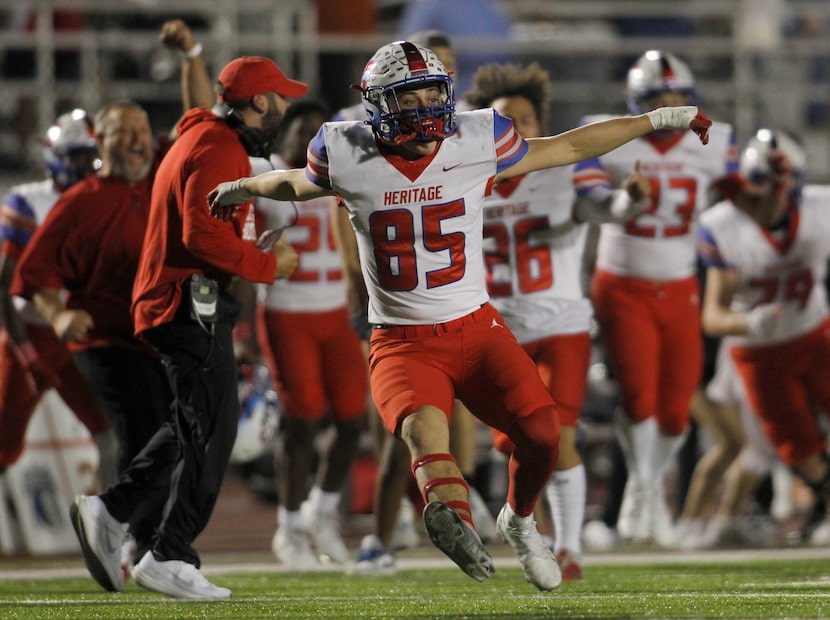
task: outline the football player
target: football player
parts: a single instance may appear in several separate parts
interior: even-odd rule
[[[0,210],[0,368],[0,468],[4,469],[17,461],[23,451],[25,434],[30,420],[43,394],[54,387],[68,406],[89,431],[99,451],[99,479],[102,490],[113,483],[117,476],[116,459],[117,443],[109,421],[97,400],[78,371],[66,346],[28,300],[10,295],[9,290],[18,261],[38,225],[42,222],[62,193],[95,169],[99,163],[97,146],[92,130],[92,123],[84,110],[76,109],[59,116],[42,140],[44,162],[50,174],[48,179],[12,187]]]
[[[369,360],[371,392],[385,425],[408,445],[413,471],[425,500],[424,525],[433,543],[470,576],[482,582],[492,575],[494,564],[473,526],[467,484],[449,451],[449,419],[457,396],[479,419],[505,433],[516,447],[510,456],[508,498],[497,519],[498,532],[517,552],[526,579],[543,591],[557,588],[561,581],[559,566],[537,530],[531,513],[558,459],[559,414],[533,363],[488,300],[482,244],[483,200],[495,181],[596,156],[655,129],[694,129],[705,142],[709,120],[693,106],[659,109],[640,116],[614,119],[554,136],[524,140],[511,121],[490,108],[455,114],[453,82],[435,53],[409,42],[399,41],[381,47],[367,63],[360,86],[371,123],[355,122],[325,123],[309,144],[306,169],[275,171],[222,184],[208,194],[212,210],[218,218],[231,218],[236,206],[261,195],[280,200],[303,200],[338,193],[357,237],[359,257],[368,292],[368,319],[374,327]]]
[[[825,501],[830,497],[830,465],[819,420],[814,413],[813,406],[824,412],[830,411],[830,383],[826,374],[830,357],[830,315],[825,284],[830,247],[830,186],[802,185],[806,155],[792,137],[781,130],[760,129],[742,150],[739,172],[727,179],[731,199],[719,203],[702,215],[699,236],[700,253],[708,268],[702,318],[704,330],[715,336],[731,336],[731,355],[746,390],[746,397],[781,459]]]
[[[629,474],[618,523],[620,536],[669,546],[673,541],[671,518],[664,497],[664,474],[681,442],[689,421],[691,396],[700,383],[703,357],[695,244],[696,221],[700,212],[708,206],[710,185],[715,178],[733,172],[737,165],[734,132],[728,124],[714,122],[706,149],[690,133],[675,129],[655,130],[599,158],[584,161],[576,165],[574,180],[579,198],[601,205],[616,200],[615,191],[637,165],[651,183],[650,202],[645,210],[623,223],[609,223],[601,225],[591,295],[606,352],[620,386],[621,408],[616,423]],[[626,89],[629,112],[635,116],[663,106],[683,106],[696,104],[696,85],[689,67],[673,54],[652,49],[639,58],[628,72]],[[594,122],[608,117],[587,117],[584,122]]]
[[[586,210],[576,200],[572,182],[573,165],[535,171],[498,184],[484,204],[485,260],[488,272],[488,290],[491,301],[535,363],[560,412],[560,457],[553,475],[545,488],[555,528],[554,550],[565,581],[582,578],[581,533],[586,497],[586,473],[576,443],[576,431],[586,391],[591,352],[590,326],[594,310],[582,291],[582,271],[588,227],[583,221],[610,221],[616,219],[609,210]],[[543,136],[548,108],[550,77],[539,65],[492,64],[480,67],[473,77],[474,89],[465,96],[475,107],[490,107],[512,120],[517,130],[525,139]],[[627,205],[619,210],[620,222],[647,206],[650,186],[644,175],[631,175],[621,201]],[[514,447],[504,433],[493,429],[494,447],[509,455]]]

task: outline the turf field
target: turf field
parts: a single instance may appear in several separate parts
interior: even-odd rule
[[[262,554],[247,556],[206,556],[204,571],[213,582],[233,590],[233,597],[227,602],[181,602],[145,590],[130,581],[121,593],[106,593],[84,571],[81,561],[28,561],[23,565],[0,564],[0,619],[139,619],[376,618],[830,618],[830,549],[788,549],[777,551],[678,553],[619,552],[586,556],[584,581],[563,583],[555,592],[541,593],[524,581],[518,564],[505,548],[495,548],[496,575],[482,585],[465,576],[434,549],[424,548],[401,557],[397,575],[386,577],[357,577],[330,570],[295,575]]]

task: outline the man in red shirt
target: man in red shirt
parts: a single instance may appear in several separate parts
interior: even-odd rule
[[[10,292],[30,300],[61,340],[66,341],[75,364],[111,421],[118,440],[118,473],[122,472],[166,419],[171,395],[158,354],[135,337],[130,312],[131,293],[148,218],[153,171],[161,154],[155,151],[148,115],[136,102],[120,101],[105,106],[95,115],[94,132],[101,151],[102,167],[97,175],[90,175],[63,193],[30,240],[18,262]],[[140,546],[151,541],[154,522],[161,517],[161,510],[143,515],[133,523],[132,532]]]
[[[154,182],[147,229],[133,292],[133,319],[136,333],[160,353],[174,397],[171,416],[130,465],[117,484],[100,496],[78,496],[71,510],[89,571],[104,588],[117,591],[122,585],[117,548],[129,521],[164,504],[164,517],[155,532],[152,546],[133,569],[137,584],[179,598],[229,598],[231,590],[214,585],[199,572],[200,557],[191,544],[207,524],[215,504],[237,431],[239,408],[232,330],[241,305],[228,289],[234,277],[267,284],[290,275],[297,263],[297,255],[283,239],[275,243],[267,233],[257,242],[249,203],[232,222],[220,222],[210,216],[205,198],[216,183],[251,174],[249,155],[267,156],[289,98],[302,97],[308,88],[303,83],[288,79],[269,58],[242,56],[222,69],[217,83],[218,103],[211,111],[203,108],[188,111],[177,126],[178,138],[160,165]]]

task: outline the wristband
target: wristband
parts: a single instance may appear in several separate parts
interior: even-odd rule
[[[201,42],[196,42],[192,48],[188,51],[183,54],[185,58],[192,60],[198,58],[202,53],[204,48]]]

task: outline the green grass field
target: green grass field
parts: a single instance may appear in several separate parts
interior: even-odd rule
[[[337,572],[289,573],[266,560],[253,564],[236,561],[204,566],[209,579],[234,591],[230,602],[181,602],[147,591],[130,581],[121,593],[106,593],[76,563],[44,568],[29,561],[24,572],[16,572],[6,563],[0,571],[0,619],[140,619],[372,618],[830,618],[830,550],[817,550],[732,554],[617,554],[587,557],[584,581],[563,583],[555,592],[541,593],[524,581],[516,560],[501,551],[496,554],[496,575],[482,585],[467,577],[432,549],[424,549],[415,562],[401,561],[402,569],[392,577],[356,577]]]

